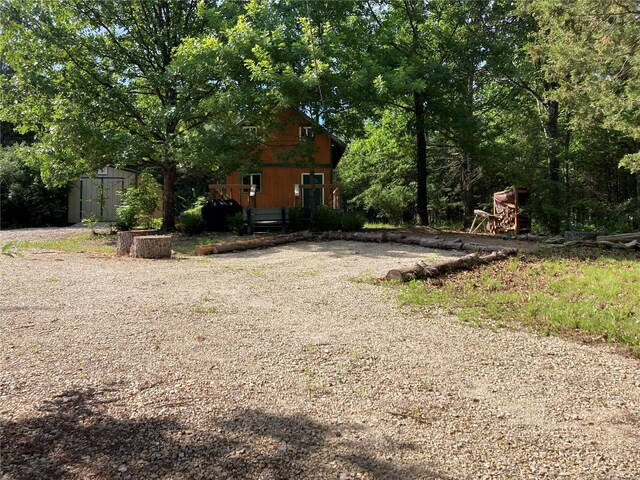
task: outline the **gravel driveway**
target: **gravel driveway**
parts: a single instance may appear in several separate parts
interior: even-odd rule
[[[0,245],[6,242],[12,241],[31,240],[45,240],[60,239],[89,232],[88,228],[79,222],[78,224],[66,227],[46,227],[0,230]]]
[[[207,258],[186,258],[158,261],[33,251],[18,259],[0,256],[2,364],[0,370],[1,480],[43,478],[209,478],[213,479],[364,478],[435,479],[520,478],[633,479],[640,473],[640,373],[638,360],[621,356],[606,347],[583,346],[560,339],[507,329],[475,328],[429,306],[419,310],[397,306],[397,288],[370,284],[366,279],[421,258],[437,259],[450,254],[401,245],[334,242],[307,243]]]

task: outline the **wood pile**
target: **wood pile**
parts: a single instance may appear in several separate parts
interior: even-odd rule
[[[151,235],[149,236],[138,236],[134,237],[130,253],[130,257],[141,258],[155,259],[166,258],[171,258],[172,235]]]

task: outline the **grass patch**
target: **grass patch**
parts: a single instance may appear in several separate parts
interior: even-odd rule
[[[640,283],[640,262],[632,258],[598,257],[587,255],[572,256],[564,255],[533,256],[527,259],[514,258],[479,269],[425,282],[412,282],[402,287],[398,299],[401,304],[417,306],[438,306],[454,311],[462,320],[477,324],[489,319],[499,325],[515,321],[543,333],[568,335],[591,341],[601,341],[620,344],[640,357],[640,306],[638,290]]]
[[[41,249],[77,253],[82,253],[87,252],[105,254],[114,254],[116,251],[116,235],[104,235],[82,234],[68,237],[63,239],[47,240],[25,240],[14,243],[20,249]]]

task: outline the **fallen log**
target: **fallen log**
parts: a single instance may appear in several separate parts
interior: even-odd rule
[[[117,234],[117,255],[121,256],[125,255],[129,255],[133,243],[133,239],[138,236],[148,236],[158,232],[155,230],[148,230],[140,230],[118,231]]]
[[[427,264],[424,262],[419,262],[409,266],[390,270],[383,278],[386,280],[394,280],[406,282],[416,279],[418,280],[430,278],[435,278],[457,270],[467,270],[479,265],[505,259],[509,254],[499,251],[495,251],[487,255],[481,256],[477,253],[472,253],[458,258],[435,264]]]
[[[640,232],[635,232],[631,233],[611,235],[599,236],[595,239],[599,242],[601,241],[614,242],[624,242],[626,243],[631,241],[636,240],[640,241]]]
[[[226,253],[236,251],[243,251],[251,249],[266,248],[282,245],[299,241],[304,239],[308,236],[302,232],[298,232],[293,234],[251,239],[247,240],[241,240],[234,242],[220,243],[196,246],[195,251],[195,255],[208,255]]]
[[[381,243],[386,241],[386,236],[384,232],[377,232],[373,233],[365,232],[355,232],[354,236],[354,240],[358,241],[369,242],[376,242]]]
[[[415,235],[408,235],[403,237],[396,240],[396,243],[414,245],[420,245],[422,240],[426,237]]]

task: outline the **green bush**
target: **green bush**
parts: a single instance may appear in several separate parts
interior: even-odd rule
[[[343,213],[340,217],[340,221],[341,227],[343,231],[352,232],[361,230],[363,228],[366,221],[366,217],[363,213],[356,211],[348,211]]]
[[[204,230],[206,225],[203,217],[202,216],[202,205],[197,205],[182,212],[179,217],[180,223],[180,230],[185,233],[191,235],[199,234]]]
[[[158,185],[153,176],[150,172],[145,171],[140,176],[138,187],[133,187],[122,190],[119,193],[121,200],[120,206],[116,209],[116,226],[122,230],[128,230],[136,226],[142,225],[147,226],[152,222],[151,216],[155,210],[159,199],[158,192]]]
[[[0,203],[1,207],[0,228],[11,228],[67,225],[68,188],[47,188],[42,181],[39,168],[28,165],[13,147],[0,147]]]
[[[298,207],[294,207],[289,209],[289,230],[292,232],[302,231],[309,228],[309,221],[308,216],[306,216],[303,210]]]
[[[404,212],[414,199],[415,195],[411,187],[399,185],[382,186],[380,185],[374,185],[364,193],[365,207],[373,209],[378,212],[378,217],[383,220],[387,220],[397,225],[402,223]]]
[[[136,226],[137,213],[134,207],[127,205],[120,205],[116,210],[115,214],[116,220],[116,227],[120,230],[129,230]]]
[[[312,220],[312,229],[315,231],[331,231],[340,230],[341,224],[340,215],[334,210],[325,206],[317,208]]]
[[[247,229],[245,224],[243,212],[239,212],[227,216],[226,219],[229,230],[238,235],[242,235],[246,233]]]

